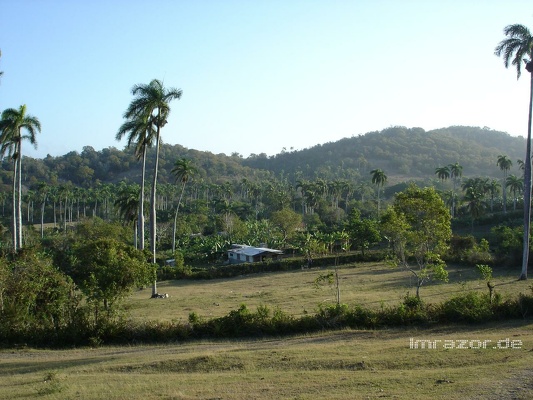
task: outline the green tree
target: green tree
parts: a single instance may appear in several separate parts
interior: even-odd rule
[[[359,248],[364,256],[366,250],[372,245],[378,243],[381,239],[381,235],[379,229],[379,224],[377,221],[369,219],[362,219],[359,209],[353,208],[348,217],[346,225],[346,229],[350,236],[351,241],[355,248]]]
[[[462,175],[463,167],[457,162],[449,165],[450,175],[452,179],[453,183],[453,191],[451,211],[451,216],[454,218],[456,210],[457,203],[456,205],[457,195],[457,188],[460,182]]]
[[[506,185],[513,194],[513,210],[516,210],[517,199],[518,193],[519,195],[522,191],[524,187],[523,179],[513,174],[512,174],[507,177],[506,181]]]
[[[22,141],[27,140],[36,147],[36,133],[41,131],[41,125],[39,120],[35,117],[26,113],[26,105],[22,105],[17,109],[10,108],[3,111],[0,120],[0,153],[4,155],[7,153],[12,157],[14,165],[13,186],[13,246],[15,253],[22,245],[22,198],[22,181],[21,177],[22,169]]]
[[[284,245],[286,244],[287,240],[290,240],[294,233],[301,227],[303,222],[301,214],[297,213],[289,208],[284,208],[281,210],[273,212],[270,218],[271,224],[279,229],[282,235],[281,243]]]
[[[380,213],[380,192],[381,190],[384,186],[387,181],[387,177],[385,173],[382,169],[375,169],[370,172],[372,176],[372,183],[376,185],[377,187],[377,198],[378,204],[377,213],[379,219]]]
[[[75,294],[75,286],[71,278],[65,275],[54,266],[51,259],[43,255],[25,249],[18,252],[14,259],[7,264],[8,268],[5,268],[6,260],[0,259],[0,308],[1,312],[0,325],[0,332],[9,332],[13,335],[39,332],[47,332],[51,333],[70,325],[79,306],[79,298]]]
[[[135,148],[134,153],[137,159],[141,161],[142,166],[141,171],[141,179],[139,195],[139,203],[137,223],[138,241],[138,248],[142,250],[144,249],[145,234],[144,209],[146,165],[147,149],[153,145],[154,137],[156,133],[153,122],[149,115],[141,115],[132,117],[124,122],[119,129],[116,135],[116,139],[120,140],[127,134],[127,148],[135,143]]]
[[[497,160],[497,164],[503,172],[504,174],[502,187],[503,189],[503,210],[505,214],[507,211],[506,204],[507,206],[507,175],[512,165],[512,161],[511,160],[508,156],[504,155],[499,155]]]
[[[413,274],[416,279],[416,295],[419,299],[420,286],[432,279],[447,281],[447,273],[444,262],[440,257],[448,249],[448,243],[451,237],[451,219],[450,214],[443,201],[433,188],[421,189],[412,184],[404,191],[396,194],[394,202],[383,217],[381,223],[382,233],[389,241],[394,257],[394,263]]]
[[[180,99],[182,95],[182,90],[173,88],[166,89],[160,80],[154,79],[148,85],[144,84],[135,85],[132,90],[133,99],[124,115],[127,120],[143,120],[152,124],[155,128],[155,142],[156,150],[150,198],[150,250],[152,254],[152,260],[155,265],[156,262],[156,249],[157,227],[156,218],[157,210],[156,206],[157,188],[157,181],[159,161],[161,130],[166,124],[170,111],[169,102],[175,99]],[[152,287],[152,296],[157,296],[157,285],[154,280]]]
[[[507,69],[510,64],[516,67],[517,75],[518,80],[521,74],[522,63],[525,63],[525,68],[530,74],[530,90],[528,127],[526,148],[524,178],[524,231],[523,246],[522,269],[520,277],[521,281],[527,279],[527,272],[529,252],[530,221],[531,211],[531,192],[532,188],[531,157],[532,110],[533,106],[533,37],[528,28],[519,24],[509,25],[504,28],[505,39],[500,42],[495,49],[495,56],[503,56],[505,66]]]
[[[115,200],[115,205],[118,209],[119,216],[128,224],[133,224],[134,230],[134,247],[139,248],[137,241],[138,237],[138,215],[140,194],[139,196],[140,186],[135,184],[131,185],[125,184],[119,188],[117,197]]]
[[[446,166],[442,167],[438,167],[435,169],[435,173],[440,180],[443,181],[447,180],[450,176],[450,171],[449,166]]]
[[[104,310],[109,311],[113,305],[127,294],[134,288],[148,284],[154,279],[155,271],[152,265],[146,262],[143,252],[114,239],[108,238],[99,238],[86,241],[77,245],[74,252],[77,261],[74,266],[73,278],[82,291],[86,295],[94,310],[95,319],[97,323],[99,311],[102,305]]]
[[[40,205],[41,210],[40,228],[41,234],[41,238],[45,237],[44,236],[44,218],[46,201],[47,201],[50,190],[50,187],[44,182],[40,182],[37,187],[37,195],[38,201]]]
[[[172,244],[172,253],[176,252],[175,251],[176,245],[176,232],[177,218],[179,209],[185,190],[186,184],[189,182],[193,175],[197,173],[198,170],[191,159],[181,158],[176,160],[173,167],[172,172],[174,175],[177,183],[178,181],[181,185],[181,189],[178,201],[176,208],[174,219],[173,229]]]

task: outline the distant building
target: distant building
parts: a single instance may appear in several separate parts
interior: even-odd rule
[[[233,244],[231,248],[228,251],[228,260],[230,264],[242,263],[246,263],[261,262],[269,260],[276,260],[281,259],[281,255],[284,253],[280,250],[272,249],[264,247],[256,247],[244,245],[237,244]]]

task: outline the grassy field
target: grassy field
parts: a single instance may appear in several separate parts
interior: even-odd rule
[[[331,304],[335,302],[335,289],[324,284],[318,289],[313,285],[318,276],[333,270],[321,269],[313,269],[279,273],[266,273],[226,279],[202,281],[189,281],[185,280],[162,282],[158,285],[158,293],[168,293],[170,298],[162,300],[150,300],[151,291],[147,289],[135,292],[127,301],[127,308],[134,318],[173,321],[187,321],[189,313],[194,312],[205,318],[222,316],[244,304],[253,310],[260,305],[280,308],[284,311],[295,316],[314,312],[320,304]],[[410,273],[382,263],[366,263],[345,266],[339,269],[341,297],[341,302],[348,304],[356,303],[367,307],[376,308],[401,302],[407,293],[416,294],[415,282]],[[422,300],[435,303],[470,290],[489,291],[475,267],[449,266],[449,283],[434,283],[422,287],[420,293]],[[530,281],[517,281],[518,269],[513,270],[503,269],[494,271],[495,290],[504,296],[520,292],[531,293]]]
[[[471,399],[533,399],[533,320],[518,320],[470,326],[442,326],[429,329],[403,328],[380,330],[346,330],[288,337],[222,341],[196,341],[153,346],[146,345],[53,350],[20,348],[0,351],[0,399],[243,399]],[[149,290],[137,291],[125,302],[133,317],[139,319],[186,320],[190,311],[205,317],[225,315],[243,303],[252,309],[259,305],[278,306],[286,312],[298,315],[315,310],[318,304],[334,302],[334,292],[330,287],[314,288],[313,282],[324,269],[266,274],[211,281],[177,281],[160,283],[159,291],[170,295],[169,299],[149,299]],[[369,307],[379,307],[400,302],[407,291],[413,292],[409,275],[381,264],[363,264],[341,269],[341,300],[349,304],[356,302]],[[468,290],[487,290],[474,269],[451,267],[449,284],[428,285],[420,293],[425,301],[436,302]],[[531,291],[529,282],[517,281],[515,271],[495,271],[496,291],[505,295]],[[413,348],[421,340],[433,340],[436,348]],[[466,348],[459,348],[465,339]]]

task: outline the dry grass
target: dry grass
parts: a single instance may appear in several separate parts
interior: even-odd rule
[[[115,347],[55,351],[39,350],[0,351],[0,397],[5,399],[24,398],[69,399],[144,399],[148,398],[173,399],[341,399],[391,398],[400,399],[503,399],[508,398],[525,399],[533,396],[530,367],[532,360],[533,324],[516,322],[480,327],[446,327],[430,330],[342,331],[313,335],[260,340],[190,342],[182,345]],[[475,339],[496,341],[501,339],[522,340],[523,349],[452,349],[419,350],[409,348],[410,337],[437,340]]]
[[[244,304],[253,310],[259,305],[277,307],[292,315],[300,315],[314,312],[319,304],[330,304],[335,302],[335,290],[327,286],[315,287],[314,282],[319,275],[332,271],[325,269],[312,269],[291,272],[258,274],[233,278],[207,281],[189,281],[185,280],[162,282],[157,286],[160,293],[168,293],[170,298],[162,300],[150,300],[150,290],[137,291],[128,300],[126,305],[133,317],[138,319],[177,320],[187,321],[189,313],[194,312],[205,318],[222,316]],[[340,269],[341,302],[348,304],[359,304],[367,307],[376,308],[390,304],[398,304],[408,292],[415,294],[414,281],[408,272],[380,263],[367,263],[347,266]],[[449,266],[449,283],[436,283],[421,287],[421,298],[427,302],[438,302],[469,290],[487,291],[487,287],[474,267]],[[496,291],[504,295],[531,292],[528,281],[517,281],[517,271],[501,270],[494,270]]]
[[[533,321],[512,321],[475,326],[448,326],[429,329],[394,329],[374,331],[347,330],[281,338],[223,341],[196,341],[158,346],[103,347],[94,349],[48,350],[22,349],[0,351],[0,399],[227,399],[371,399],[378,398],[401,399],[533,399],[533,374],[530,367],[533,360]],[[313,311],[320,302],[333,302],[335,293],[330,288],[314,289],[313,282],[325,269],[293,272],[256,275],[223,280],[161,282],[159,291],[170,293],[170,299],[150,300],[148,290],[133,293],[127,304],[135,318],[166,319],[186,319],[193,310],[203,317],[224,315],[245,302],[251,309],[260,304],[275,307],[296,315]],[[369,307],[380,307],[385,303],[398,303],[408,290],[413,291],[408,274],[380,264],[365,264],[341,269],[342,301],[350,304],[356,302]],[[427,301],[438,301],[467,290],[487,290],[474,269],[451,267],[449,284],[430,285],[422,289],[422,297]],[[529,292],[529,282],[517,281],[514,272],[496,272],[497,291],[503,294]],[[440,344],[447,340],[478,341],[491,340],[486,349],[446,349]],[[441,340],[435,349],[410,349],[410,339]],[[522,341],[521,349],[494,349],[493,343],[506,338]]]

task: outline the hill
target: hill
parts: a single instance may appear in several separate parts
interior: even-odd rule
[[[355,182],[369,179],[371,169],[380,168],[386,172],[391,184],[416,179],[435,179],[435,168],[458,162],[463,168],[463,175],[467,177],[480,176],[500,179],[502,174],[497,164],[498,154],[507,155],[513,162],[512,174],[520,175],[516,160],[523,159],[525,151],[525,139],[485,128],[454,126],[425,132],[422,128],[391,127],[384,130],[314,146],[304,150],[285,152],[269,157],[265,154],[253,154],[246,158],[238,155],[215,154],[186,148],[180,145],[162,144],[160,158],[160,183],[170,183],[174,181],[171,171],[175,161],[183,157],[192,159],[199,168],[199,179],[209,183],[221,183],[245,179],[253,181],[281,178],[294,182],[299,179],[348,179]],[[115,183],[122,180],[138,182],[141,174],[141,166],[130,149],[119,150],[112,147],[97,151],[87,145],[80,154],[74,151],[58,157],[47,156],[43,159],[25,158],[23,164],[26,185],[30,186],[40,181],[52,184],[70,183],[82,187],[91,187],[100,183]],[[0,181],[5,185],[10,185],[12,164],[9,159],[4,159],[0,171]],[[147,168],[151,170],[154,157],[154,148],[148,154]]]
[[[521,137],[512,137],[506,133],[483,128],[455,126],[426,132],[420,128],[393,127],[377,132],[372,132],[359,136],[315,146],[305,150],[279,154],[273,157],[252,156],[242,162],[246,166],[268,170],[278,174],[282,172],[296,174],[300,172],[309,178],[316,174],[331,178],[335,175],[346,175],[347,171],[352,170],[364,175],[373,169],[380,168],[397,181],[434,177],[435,168],[457,162],[463,166],[463,173],[467,176],[501,177],[501,172],[497,164],[497,157],[501,154],[509,156],[515,166],[518,159],[523,159],[525,154],[525,139]]]

